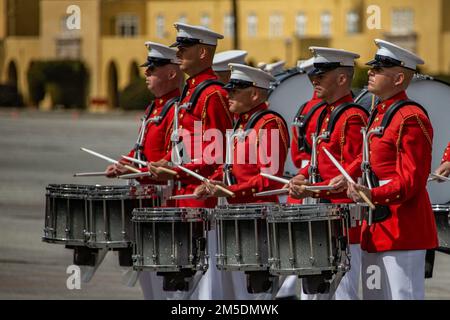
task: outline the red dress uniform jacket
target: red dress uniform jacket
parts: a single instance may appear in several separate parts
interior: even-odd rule
[[[298,147],[298,127],[292,125],[291,155],[291,157],[294,164],[298,169],[302,169],[302,161],[310,161],[311,155],[305,151],[300,151]],[[312,115],[306,126],[305,131],[305,138],[309,145],[312,146],[311,134],[315,132],[319,115],[325,106],[324,106],[317,109]],[[316,92],[314,92],[312,99],[308,101],[303,110],[301,115],[306,115],[311,109],[313,107],[323,100],[318,98]],[[287,202],[293,204],[301,204],[303,199],[294,199],[288,196]]]
[[[183,137],[183,139],[189,139],[190,143],[189,158],[196,159],[196,155],[200,155],[200,160],[193,163],[183,165],[205,177],[207,177],[212,174],[219,164],[223,163],[223,159],[224,153],[221,147],[225,145],[225,135],[226,129],[231,129],[233,118],[231,113],[228,109],[228,94],[220,85],[211,85],[202,91],[196,104],[189,111],[181,109],[178,116],[178,124],[180,129],[190,132],[190,136]],[[207,80],[212,79],[218,79],[210,67],[195,76],[188,79],[186,84],[188,89],[187,94],[179,104],[188,103],[196,87],[201,83]],[[184,194],[192,194],[195,189],[201,182],[177,168],[178,174],[175,179],[181,181],[181,188],[175,187],[175,194],[179,195]],[[202,207],[211,208],[215,206],[215,200],[211,198],[206,200],[177,200],[177,207]],[[202,138],[204,133],[209,129],[216,129],[220,131],[222,140],[217,144],[218,148],[213,148],[214,138],[210,141],[203,142]],[[203,158],[203,154],[211,154],[215,159],[216,164],[206,163]],[[201,132],[194,132],[195,122],[201,122]],[[171,151],[164,158],[171,162]]]
[[[431,167],[433,130],[429,120],[422,110],[416,106],[405,106],[393,116],[392,120],[382,137],[372,136],[370,142],[370,159],[372,169],[379,180],[391,181],[384,185],[371,190],[373,204],[388,205],[392,216],[381,222],[375,223],[369,227],[364,220],[362,228],[361,248],[368,252],[378,252],[396,250],[417,250],[434,248],[438,246],[438,241],[434,216],[426,187],[428,177]],[[384,114],[395,101],[408,99],[404,91],[377,105],[378,114],[371,126],[373,128],[381,124]],[[358,166],[357,162],[353,167]]]
[[[441,163],[445,162],[450,161],[450,141],[444,152],[443,157]]]
[[[362,127],[367,126],[367,115],[360,109],[354,107],[350,107],[342,113],[337,120],[329,139],[325,141],[319,138],[317,149],[317,157],[318,171],[323,181],[322,183],[318,183],[318,185],[329,185],[329,180],[341,174],[325,153],[321,147],[325,147],[340,163],[344,167],[353,162],[357,156],[361,154],[363,140],[360,132]],[[326,131],[330,115],[334,108],[346,102],[353,102],[352,96],[348,95],[343,97],[334,103],[326,106],[326,113],[320,126],[320,133]],[[323,191],[313,197],[320,198],[329,199],[334,203],[349,203],[352,201],[346,197],[346,192],[334,194],[327,191]],[[351,244],[356,244],[360,242],[360,227],[352,227],[349,232],[349,240]],[[300,174],[308,178],[308,166],[300,170]],[[354,178],[361,175],[360,171],[355,173]]]
[[[148,161],[158,161],[164,157],[170,149],[170,137],[172,130],[172,125],[174,112],[174,108],[172,106],[160,123],[149,122],[145,129],[146,131],[142,145],[143,145],[143,153],[147,160]],[[148,115],[147,119],[158,116],[160,115],[163,108],[167,101],[173,98],[180,96],[180,90],[176,89],[159,98],[155,98],[152,110],[147,109],[146,114]],[[136,150],[131,150],[128,156],[133,157]]]
[[[239,203],[278,202],[277,196],[255,197],[254,194],[263,191],[281,188],[282,184],[265,178],[260,175],[261,170],[274,175],[282,175],[289,145],[289,136],[288,129],[282,119],[272,114],[266,114],[257,121],[254,126],[254,134],[247,135],[244,141],[240,141],[236,138],[234,144],[234,149],[232,173],[236,179],[237,183],[228,187],[228,189],[235,193],[235,198],[227,197],[228,203]],[[240,123],[239,128],[243,129],[252,115],[258,111],[268,109],[268,105],[263,103],[246,113],[239,115]],[[210,178],[212,180],[223,180],[223,166],[220,166]],[[277,132],[276,138],[272,143],[272,135]],[[255,155],[256,161],[251,161],[251,154]],[[272,158],[272,162],[267,160]]]

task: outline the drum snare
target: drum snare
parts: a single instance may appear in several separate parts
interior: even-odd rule
[[[46,189],[46,199],[45,220],[44,235],[42,239],[44,242],[62,244],[69,246],[85,246],[87,239],[88,209],[87,196],[92,187],[87,185],[61,184],[49,184]]]
[[[133,254],[133,266],[135,270],[145,270],[163,272],[180,272],[184,270],[197,271],[205,271],[208,269],[206,220],[207,214],[207,209],[197,208],[167,208],[139,208],[134,210],[132,219],[135,232],[135,240]]]
[[[348,256],[348,225],[349,205],[341,204],[317,204],[313,205],[283,205],[268,214],[269,246],[269,255],[270,273],[280,275],[290,275],[294,274],[300,276],[318,275],[326,273],[330,274],[340,271],[345,271],[349,269]]]

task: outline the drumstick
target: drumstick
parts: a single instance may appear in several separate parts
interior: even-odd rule
[[[279,189],[266,191],[260,192],[255,194],[256,197],[265,196],[278,195],[287,194],[289,193],[289,189],[286,189],[282,188],[284,189]]]
[[[169,200],[174,200],[191,199],[198,199],[198,196],[194,194],[186,194],[184,195],[171,196],[170,195]]]
[[[107,161],[114,164],[120,164],[119,161],[113,159],[96,152],[85,148],[80,148],[81,150],[91,154],[97,157]],[[126,168],[131,171],[136,173],[140,173],[141,171],[134,167],[126,165],[122,165]]]
[[[287,184],[289,184],[289,180],[287,179],[276,176],[270,174],[262,173],[261,171],[260,175],[268,179],[282,183]]]
[[[122,154],[122,158],[123,158],[132,162],[134,162],[140,164],[144,166],[146,166],[149,164],[148,162],[133,158],[123,155]],[[173,170],[161,166],[156,168],[160,169],[160,170],[172,175],[177,175],[177,172]]]
[[[203,182],[210,182],[209,179],[206,178],[180,165],[178,165],[178,169],[179,168],[188,174],[198,179]],[[235,195],[233,192],[219,185],[215,184],[214,183],[215,187],[232,197],[236,196]]]
[[[439,179],[445,181],[450,181],[450,178],[449,178],[445,176],[439,175],[434,173],[430,173],[430,176],[434,177],[430,179],[432,180],[436,180]]]
[[[322,147],[322,148],[326,154],[330,159],[336,167],[338,169],[348,182],[355,184],[356,184],[352,178],[351,177],[340,164],[328,150],[324,147]],[[361,197],[369,206],[372,210],[376,210],[374,205],[366,195],[360,190],[359,189],[358,193]]]
[[[106,176],[106,173],[104,172],[86,172],[84,173],[76,173],[72,176],[77,177],[91,177],[102,176]]]
[[[140,173],[126,174],[118,176],[119,179],[133,179],[145,177],[152,177],[152,174],[149,172],[142,172]]]

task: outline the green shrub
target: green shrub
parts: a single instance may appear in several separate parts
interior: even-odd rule
[[[148,89],[144,78],[138,78],[131,83],[120,92],[119,97],[119,106],[125,110],[144,110],[146,106],[150,104],[154,97]]]
[[[57,60],[53,61],[35,61],[31,64],[27,74],[31,103],[38,104],[44,97],[46,92],[49,92],[53,103],[56,105],[62,105],[66,108],[85,108],[87,95],[89,77],[87,69],[81,61],[71,60]]]
[[[358,66],[360,65],[355,65],[354,78],[352,83],[352,87],[358,89],[365,88],[363,87],[367,86],[368,80],[368,67],[364,66],[365,67]]]
[[[1,84],[0,87],[0,106],[11,107],[19,107],[23,106],[23,101],[22,97],[18,92],[17,87],[12,85],[6,84]]]

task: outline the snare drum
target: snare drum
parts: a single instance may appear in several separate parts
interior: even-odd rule
[[[216,225],[216,231],[218,247],[217,254],[217,269],[227,271],[251,271],[268,270],[268,255],[267,226],[266,219],[267,213],[275,204],[255,204],[229,205],[218,206],[214,211],[214,217]]]
[[[348,214],[350,205],[344,204],[316,204],[312,205],[283,205],[268,213],[267,217],[269,234],[269,255],[270,273],[278,275],[297,275],[301,277],[313,275],[328,274],[340,271],[347,271],[349,267],[348,258],[348,241],[345,236],[348,232]]]
[[[87,199],[89,206],[89,217],[88,238],[87,245],[91,248],[126,248],[131,247],[134,237],[132,223],[132,213],[135,208],[161,206],[161,190],[159,186],[147,185],[141,186],[97,186],[89,192]]]
[[[450,204],[445,204],[443,205],[432,205],[433,210],[435,217],[438,234],[439,242],[439,249],[446,252],[450,253]]]
[[[85,246],[87,239],[88,210],[87,195],[93,186],[66,184],[49,184],[46,189],[46,199],[45,222],[43,241],[51,243],[64,244],[68,246]]]
[[[207,244],[207,209],[197,208],[140,208],[134,210],[132,219],[135,233],[135,240],[133,252],[133,266],[135,270],[143,270],[165,272],[179,272],[187,270],[198,271],[205,271],[208,269]]]

